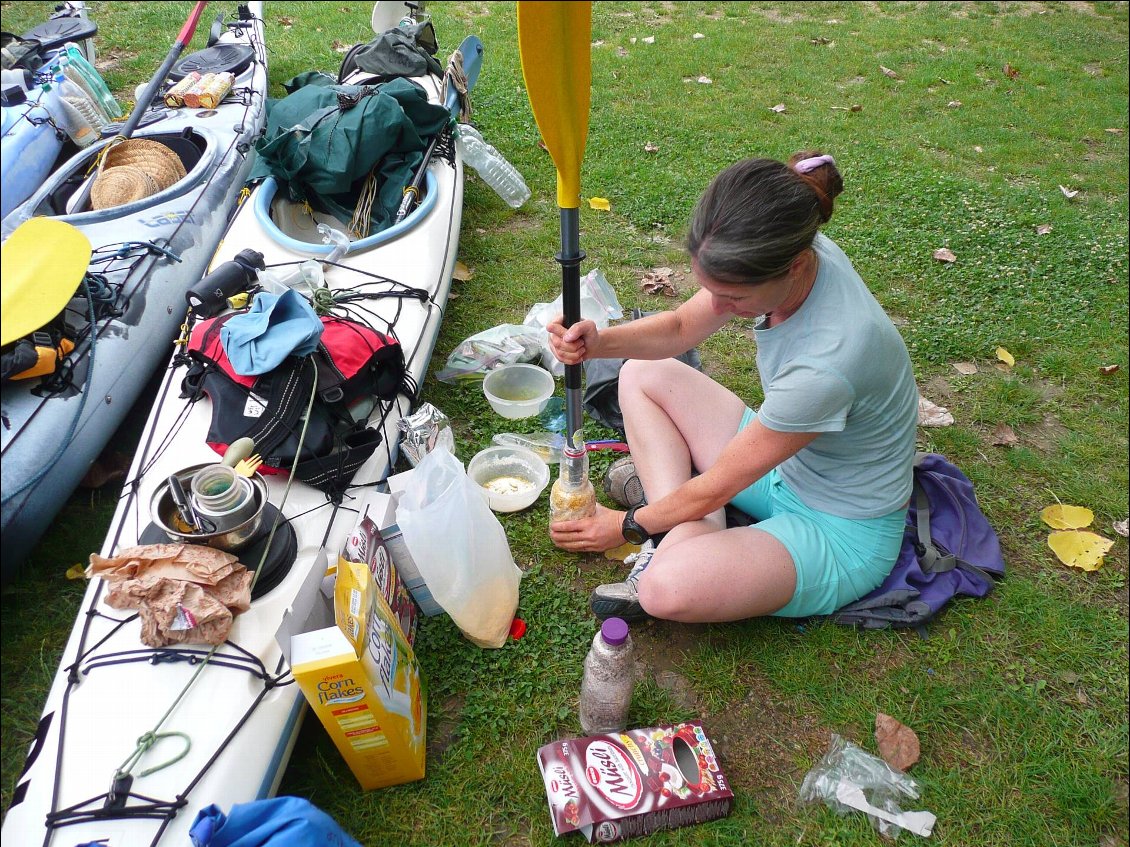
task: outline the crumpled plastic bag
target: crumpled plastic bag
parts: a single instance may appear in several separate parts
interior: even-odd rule
[[[444,368],[435,375],[442,382],[451,384],[466,380],[482,379],[491,369],[519,362],[534,362],[540,357],[548,335],[544,327],[539,328],[522,325],[502,324],[474,335],[461,342],[450,354]]]
[[[222,644],[230,631],[235,615],[250,607],[252,573],[232,554],[202,545],[167,543],[128,547],[109,558],[91,553],[87,577],[101,576],[110,586],[103,600],[114,609],[137,609],[142,626],[141,641],[149,647],[162,647],[178,643]]]
[[[580,314],[582,320],[588,319],[593,321],[599,330],[607,328],[611,321],[623,318],[624,314],[615,292],[600,269],[593,269],[580,280]],[[548,303],[536,303],[526,315],[523,325],[537,328],[542,331],[541,338],[542,348],[541,365],[556,377],[563,376],[566,367],[554,355],[549,345],[546,328],[551,321],[563,314],[563,295]]]
[[[880,758],[870,754],[834,733],[827,753],[806,775],[798,793],[799,801],[806,803],[822,802],[840,815],[859,810],[859,806],[844,801],[859,789],[869,805],[886,817],[906,816],[905,827],[922,835],[929,835],[935,817],[927,812],[904,812],[899,805],[900,798],[916,800],[920,797],[917,782],[906,774],[892,768]],[[882,835],[896,839],[904,826],[868,812],[869,819]]]

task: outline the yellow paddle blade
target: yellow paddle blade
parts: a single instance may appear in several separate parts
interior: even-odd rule
[[[558,207],[565,209],[580,208],[580,173],[587,137],[591,96],[591,2],[553,2],[545,0],[517,0],[517,18],[520,53],[524,79],[533,114],[545,144],[557,168],[558,182]]]
[[[91,244],[82,232],[70,224],[50,218],[36,217],[21,224],[3,244],[0,253],[2,281],[0,285],[0,344],[6,345],[44,326],[61,313],[75,293],[88,267],[92,253]]]

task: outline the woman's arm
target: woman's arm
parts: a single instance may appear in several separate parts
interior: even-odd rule
[[[814,440],[820,433],[781,432],[770,429],[755,419],[750,425],[736,435],[725,448],[714,465],[658,501],[640,507],[635,514],[636,520],[652,534],[666,531],[679,524],[700,519],[722,507],[743,490]]]
[[[580,321],[566,329],[558,318],[547,327],[551,335],[551,344],[557,357],[566,364],[574,364],[594,358],[625,358],[655,360],[674,357],[696,346],[724,325],[732,315],[715,313],[711,305],[710,293],[702,289],[678,308],[600,330],[590,321]]]

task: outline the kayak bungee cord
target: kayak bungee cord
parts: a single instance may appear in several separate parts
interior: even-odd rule
[[[157,817],[165,820],[151,844],[156,844],[170,821],[187,801],[187,795],[250,716],[267,691],[279,684],[290,684],[294,679],[284,682],[289,670],[276,677],[269,677],[260,661],[233,642],[226,640],[223,645],[215,645],[200,657],[199,651],[159,650],[137,650],[105,655],[85,668],[87,673],[96,668],[132,660],[121,657],[131,656],[154,663],[170,660],[154,657],[161,656],[179,660],[188,655],[188,661],[199,664],[165,712],[150,729],[138,738],[136,747],[114,773],[107,793],[56,812],[48,813],[48,832],[43,845],[49,845],[54,828],[109,817]],[[264,690],[184,792],[174,802],[156,800],[130,791],[133,780],[159,771],[183,759],[191,749],[191,737],[181,731],[163,732],[159,731],[186,696],[207,665],[224,665],[214,658],[222,646],[231,646],[253,659],[263,670]],[[286,504],[307,435],[312,408],[317,396],[316,379],[312,386],[294,460],[262,555],[254,570],[250,587],[253,591],[268,556],[275,533],[283,520],[283,508]],[[133,775],[132,770],[160,740],[175,737],[182,739],[185,745],[176,756]],[[72,667],[62,709],[59,750],[61,759],[66,721],[66,707],[72,687],[79,682],[79,660]],[[134,615],[123,620],[90,650],[96,649],[124,625],[138,616]],[[336,503],[321,544],[324,548],[338,510]],[[125,805],[132,798],[145,800],[149,805],[129,808]],[[83,811],[84,807],[104,799],[103,809]],[[60,768],[56,768],[56,791],[52,803],[53,808],[57,798]],[[92,609],[90,613],[115,620]],[[313,366],[313,359],[306,359]]]

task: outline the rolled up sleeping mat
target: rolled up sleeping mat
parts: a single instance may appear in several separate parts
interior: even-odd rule
[[[201,318],[208,318],[217,315],[226,307],[228,299],[241,292],[246,291],[257,281],[257,271],[265,269],[264,257],[262,253],[251,249],[243,249],[231,260],[224,262],[213,271],[202,278],[199,282],[186,292],[186,302],[195,315]]]

